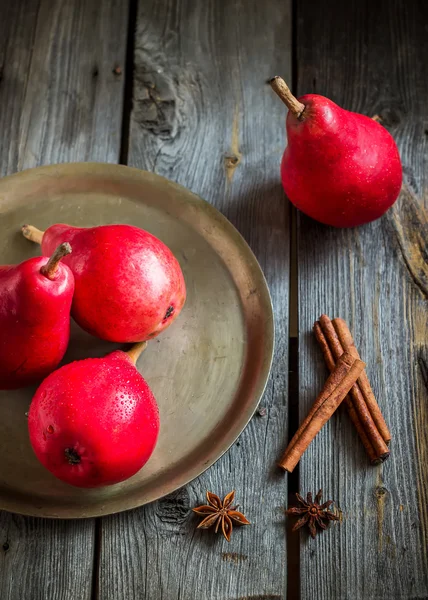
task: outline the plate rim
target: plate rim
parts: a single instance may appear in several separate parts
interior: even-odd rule
[[[126,502],[126,494],[121,498],[122,506],[111,510],[107,507],[116,499],[108,499],[92,503],[85,510],[83,505],[79,512],[75,507],[65,506],[54,512],[49,504],[47,509],[35,505],[21,500],[17,501],[20,496],[29,497],[21,492],[14,492],[13,501],[8,500],[4,492],[0,492],[0,509],[20,515],[53,519],[83,519],[100,517],[135,509],[160,499],[187,485],[214,465],[233,445],[247,427],[253,416],[265,392],[271,371],[275,346],[275,332],[274,313],[271,295],[264,273],[253,251],[243,236],[233,224],[213,205],[187,188],[156,173],[121,164],[100,162],[69,162],[67,163],[56,163],[28,169],[0,178],[0,215],[1,213],[1,195],[5,187],[18,180],[20,186],[24,178],[48,175],[91,175],[110,176],[114,173],[121,177],[128,175],[138,180],[152,179],[161,181],[172,189],[176,189],[185,195],[192,195],[196,204],[200,204],[221,222],[227,235],[232,238],[233,243],[243,249],[247,258],[251,258],[253,272],[257,270],[257,275],[264,287],[263,292],[267,301],[266,305],[267,311],[264,327],[265,331],[264,358],[258,382],[258,389],[251,404],[238,428],[238,432],[225,441],[219,452],[202,464],[195,463],[192,469],[188,469],[186,475],[178,485],[174,483],[167,491],[161,490],[139,500],[135,495],[130,496],[134,501]]]

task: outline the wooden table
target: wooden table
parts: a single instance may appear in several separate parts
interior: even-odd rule
[[[176,493],[141,509],[101,519],[78,521],[48,521],[0,513],[0,600],[161,599],[169,600],[404,599],[428,598],[428,218],[428,4],[425,0],[362,2],[262,0],[17,0],[3,3],[0,9],[0,174],[5,175],[42,164],[70,161],[118,162],[153,171],[182,184],[217,206],[243,234],[261,262],[271,290],[276,316],[276,352],[271,376],[263,401],[267,416],[255,416],[234,446],[209,471]],[[284,108],[265,81],[277,73],[285,77],[297,93],[322,93],[348,109],[380,117],[399,143],[408,190],[384,218],[352,231],[323,227],[295,211],[285,198],[279,180],[279,163],[285,143]],[[274,467],[278,456],[315,397],[327,374],[311,332],[313,321],[323,312],[349,321],[393,436],[391,457],[383,466],[371,467],[346,413],[339,411],[319,435],[301,461],[297,475],[286,477]],[[316,491],[320,486],[343,512],[343,521],[315,539],[290,533],[283,511],[295,491]],[[236,488],[237,500],[254,525],[236,532],[230,543],[208,531],[197,532],[190,508],[202,502],[207,489],[224,494]]]

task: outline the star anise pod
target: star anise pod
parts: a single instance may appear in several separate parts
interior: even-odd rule
[[[215,533],[217,533],[221,523],[222,533],[229,543],[233,528],[233,523],[237,523],[241,525],[251,524],[242,513],[237,511],[236,506],[232,507],[233,500],[236,492],[233,491],[226,495],[223,501],[215,494],[208,491],[206,493],[208,504],[197,507],[192,510],[199,515],[206,515],[196,528],[207,529],[215,525]]]
[[[291,531],[296,531],[307,523],[312,538],[315,538],[317,532],[316,525],[317,525],[323,530],[327,529],[327,527],[330,521],[338,521],[339,517],[335,514],[327,509],[333,503],[332,499],[320,505],[322,497],[322,490],[320,489],[317,494],[314,501],[313,501],[311,492],[308,492],[306,502],[300,494],[296,493],[297,500],[303,507],[292,507],[286,511],[286,515],[303,515],[295,524]]]

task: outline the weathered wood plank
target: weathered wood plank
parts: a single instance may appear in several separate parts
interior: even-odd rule
[[[94,543],[94,520],[84,521],[47,520],[32,518],[26,518],[0,511],[0,598],[7,600],[74,600],[78,598],[83,600],[91,598]]]
[[[48,163],[83,160],[119,161],[122,113],[123,78],[113,74],[114,66],[124,64],[127,32],[128,0],[104,0],[102,5],[97,1],[28,0],[2,3],[0,18],[0,174],[4,175],[26,168]],[[52,521],[27,518],[0,512],[0,596],[1,600],[90,599],[92,591],[95,521]]]
[[[152,600],[202,598],[221,600],[236,598],[286,598],[285,522],[282,510],[286,500],[286,484],[273,465],[286,440],[289,232],[288,209],[278,179],[279,162],[285,141],[282,109],[265,80],[277,72],[290,75],[291,28],[290,2],[193,0],[142,0],[139,4],[135,59],[134,109],[131,118],[129,160],[131,165],[154,171],[181,183],[217,206],[237,226],[259,258],[269,283],[275,308],[277,344],[272,376],[262,403],[267,409],[267,417],[255,417],[233,448],[208,472],[177,493],[142,509],[103,519],[99,599],[143,598]],[[203,501],[207,489],[222,495],[236,488],[237,501],[254,525],[236,533],[229,544],[211,532],[194,530],[198,521],[189,509]]]
[[[325,495],[336,500],[344,513],[344,521],[315,541],[305,539],[301,553],[301,599],[407,599],[428,597],[428,434],[427,423],[428,395],[426,368],[428,363],[426,275],[427,271],[427,230],[422,198],[427,191],[428,176],[427,131],[428,113],[426,99],[428,93],[427,38],[428,8],[425,2],[382,1],[375,3],[362,3],[355,0],[343,3],[325,0],[318,3],[297,3],[298,94],[313,92],[325,95],[346,108],[370,115],[379,114],[399,144],[407,180],[420,198],[419,204],[403,197],[386,217],[367,226],[351,230],[336,230],[319,225],[299,215],[298,242],[301,418],[306,413],[326,375],[321,354],[310,332],[314,321],[322,313],[345,318],[350,325],[380,404],[392,431],[391,457],[382,467],[369,466],[361,444],[345,412],[336,415],[316,439],[300,463],[301,491],[324,489]]]
[[[0,113],[1,139],[0,137],[1,176],[15,172],[17,166],[20,123],[28,73],[30,66],[34,34],[40,4],[40,0],[35,1],[2,3],[0,17],[0,96],[2,109]]]
[[[128,13],[128,0],[104,0],[102,5],[95,0],[70,2],[26,0],[25,2],[7,3],[2,9],[0,51],[0,96],[2,108],[0,122],[2,134],[1,147],[1,175],[47,163],[92,160],[96,161],[119,162],[122,114],[123,74],[117,75],[113,72],[116,66],[124,67]]]

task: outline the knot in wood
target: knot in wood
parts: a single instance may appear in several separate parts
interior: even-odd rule
[[[227,155],[226,154],[225,159],[226,168],[232,168],[236,167],[239,163],[240,162],[240,158],[238,156],[234,155]]]
[[[416,197],[409,185],[403,184],[402,190],[397,204],[400,206],[400,210],[393,209],[388,216],[396,235],[396,240],[400,254],[412,280],[424,298],[428,298],[428,215],[422,203]],[[406,172],[408,179],[410,175]]]
[[[186,489],[180,489],[165,497],[159,501],[156,510],[157,517],[162,523],[174,525],[181,525],[185,520],[190,510],[190,502],[189,495]]]
[[[178,77],[171,72],[171,68],[163,63],[160,57],[153,58],[147,50],[137,49],[136,54],[136,62],[134,76],[134,106],[133,119],[142,127],[163,140],[172,141],[177,135],[181,127],[181,117],[179,107],[183,103],[180,97],[180,85]]]
[[[379,499],[385,499],[383,498],[387,495],[388,491],[385,487],[379,486],[375,488],[375,496]]]

